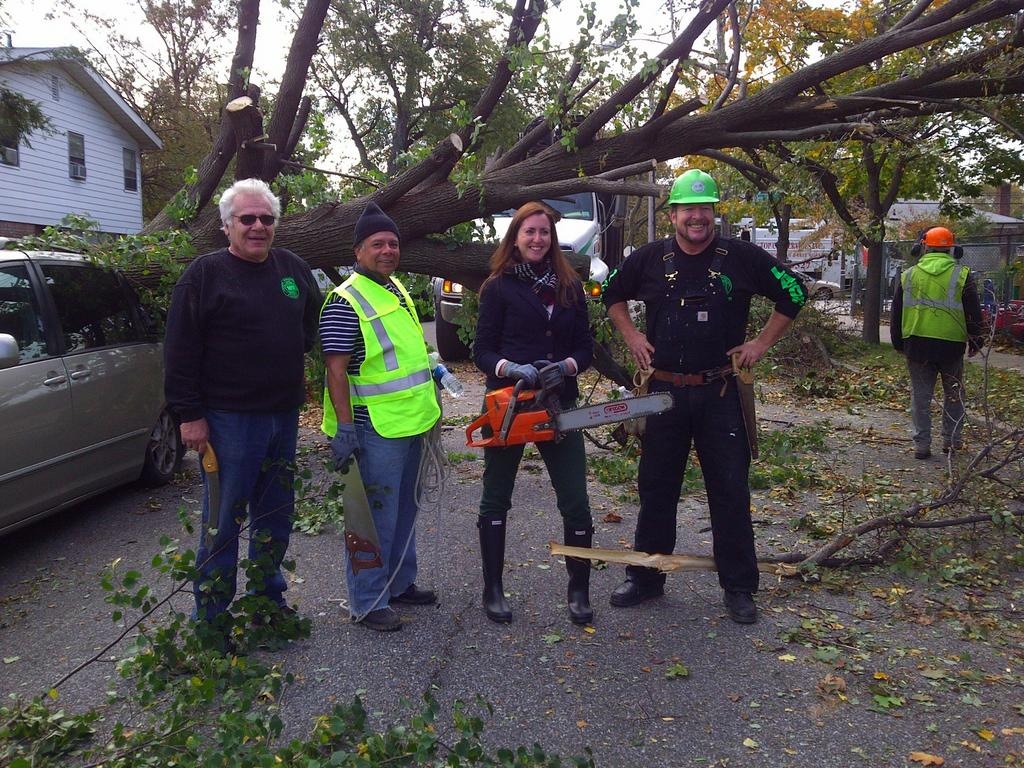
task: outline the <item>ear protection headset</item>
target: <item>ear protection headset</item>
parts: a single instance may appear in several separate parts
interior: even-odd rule
[[[933,227],[924,232],[920,237],[918,242],[914,244],[911,249],[911,254],[914,258],[918,258],[924,251],[924,246],[939,248],[951,248],[953,257],[958,260],[963,257],[963,250],[961,246],[955,244],[955,239],[953,234],[947,227]]]

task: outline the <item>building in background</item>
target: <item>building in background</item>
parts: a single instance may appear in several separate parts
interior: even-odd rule
[[[67,48],[0,48],[0,86],[37,102],[50,122],[49,130],[36,130],[27,136],[13,135],[0,124],[0,236],[19,237],[38,233],[47,225],[60,225],[68,214],[79,215],[96,222],[101,233],[130,234],[142,229],[141,153],[163,148],[157,135],[104,79]]]

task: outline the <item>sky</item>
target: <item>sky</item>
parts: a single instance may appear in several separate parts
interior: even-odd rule
[[[56,4],[53,0],[0,0],[7,23],[5,31],[10,33],[14,47],[55,47],[73,45],[87,50],[88,45],[84,38],[75,31],[69,21],[61,16],[48,19]],[[290,41],[287,22],[278,23],[278,16],[281,12],[274,2],[264,2],[261,8],[261,20],[257,38],[254,82],[261,76],[277,79],[280,75]],[[563,0],[552,4],[546,14],[551,26],[553,40],[557,42],[569,42],[579,14],[580,3],[576,0]],[[658,12],[665,0],[639,0],[638,15],[647,34],[656,27],[668,27]],[[76,7],[94,9],[100,14],[110,14],[110,0],[77,0]],[[603,0],[600,12],[611,19],[618,11],[617,3]],[[128,24],[133,23],[132,14],[136,12],[136,2],[121,2]],[[658,50],[658,45],[646,44],[652,54]],[[229,52],[233,49],[234,39],[227,42]]]
[[[0,0],[6,17],[6,32],[11,34],[13,47],[52,47],[75,46],[85,50],[90,49],[87,42],[63,15],[58,14],[48,19],[57,4],[51,0]],[[276,3],[266,2],[261,9],[261,23],[258,31],[256,60],[254,67],[257,75],[279,77],[290,40],[290,35],[273,34],[274,30],[281,29],[283,25],[274,23],[278,11]],[[109,15],[111,7],[109,0],[78,0],[75,6],[92,10],[101,15]],[[141,23],[142,14],[137,9],[137,3],[130,1],[121,3],[128,23]],[[229,55],[234,46],[234,39],[226,42]]]
[[[11,35],[13,47],[51,47],[74,46],[89,51],[89,44],[63,15],[53,13],[56,6],[55,0],[0,0],[0,5],[7,27],[0,30]],[[252,81],[268,89],[281,77],[291,40],[290,29],[294,15],[286,16],[276,3],[269,0],[262,3]],[[581,5],[579,0],[550,0],[546,14],[555,45],[566,45],[574,41]],[[655,55],[663,46],[650,39],[656,29],[668,29],[668,21],[661,10],[666,0],[639,0],[637,12],[642,31],[635,45],[649,55]],[[326,168],[342,169],[355,159],[355,151],[346,140],[334,143],[327,161],[320,163]],[[122,1],[119,6],[126,25],[141,24],[142,15],[135,0]],[[94,11],[99,15],[111,15],[110,0],[75,0],[76,8]],[[620,12],[619,3],[611,0],[603,0],[599,4],[603,20],[608,21]],[[225,40],[226,55],[223,64],[225,70],[235,43],[234,38]],[[337,136],[347,136],[346,132],[338,125]],[[6,44],[6,38],[0,38],[0,44]],[[296,1],[295,6],[301,8],[301,3]]]

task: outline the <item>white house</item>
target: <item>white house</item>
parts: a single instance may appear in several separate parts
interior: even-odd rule
[[[0,48],[0,85],[38,103],[50,122],[50,131],[37,130],[26,136],[0,135],[0,236],[15,237],[38,233],[44,226],[60,224],[67,214],[79,214],[97,222],[102,233],[123,234],[138,232],[143,225],[140,168],[140,153],[163,148],[155,133],[108,83],[82,61],[66,55],[66,49],[42,48]]]

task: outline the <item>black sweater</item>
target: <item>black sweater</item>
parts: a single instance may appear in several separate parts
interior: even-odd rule
[[[175,286],[168,316],[165,343],[165,395],[173,411],[183,422],[203,418],[206,409],[251,412],[280,412],[298,408],[304,401],[304,355],[315,343],[321,297],[309,266],[291,251],[274,247],[265,261],[259,264],[238,258],[225,249],[199,256],[190,264]]]

